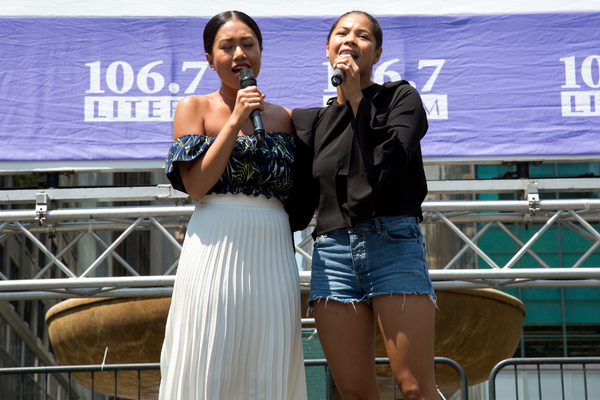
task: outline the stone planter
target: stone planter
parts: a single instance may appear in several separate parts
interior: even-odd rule
[[[439,309],[436,313],[435,342],[435,356],[450,358],[459,363],[466,373],[468,385],[471,386],[486,381],[493,367],[500,361],[512,357],[519,343],[526,308],[519,299],[500,291],[492,289],[470,289],[466,290],[436,290]],[[438,385],[443,392],[459,389],[458,377],[451,367],[442,365],[437,367],[437,377]]]
[[[159,362],[170,298],[103,298],[99,299],[69,299],[58,304],[49,310],[46,317],[51,342],[59,362],[63,365],[101,364],[107,347],[106,364],[137,363],[154,363]],[[485,381],[494,365],[500,361],[512,356],[518,344],[525,314],[523,303],[514,297],[494,289],[470,289],[466,290],[437,290],[439,309],[436,313],[435,344],[435,355],[453,359],[461,365],[467,374],[468,384],[472,385]],[[137,398],[137,372],[119,372],[117,396],[127,398]],[[442,365],[437,367],[437,383],[444,393],[460,388],[458,377],[451,367]],[[156,398],[160,379],[160,371],[143,371],[142,375],[141,392],[144,399]],[[94,389],[100,393],[114,394],[114,373],[105,372],[94,375]],[[91,387],[91,374],[77,373],[72,377],[87,388]],[[376,357],[386,357],[385,349],[379,331],[376,342]],[[377,366],[378,375],[383,378],[392,376],[389,366]],[[306,294],[302,294],[302,316],[306,315]]]
[[[171,299],[167,298],[119,298],[71,299],[61,302],[50,309],[46,316],[50,339],[56,356],[62,365],[78,365],[101,364],[107,347],[106,364],[138,363],[154,363],[159,362],[164,335],[166,321]],[[118,372],[117,379],[118,386],[117,393],[120,398],[137,398],[137,389],[138,373],[134,371]],[[160,378],[160,371],[141,371],[141,399],[152,399],[157,397]],[[94,391],[114,396],[114,372],[94,373]],[[87,388],[91,388],[91,373],[75,373],[72,378]]]
[[[467,384],[471,386],[487,380],[492,369],[497,363],[512,356],[519,342],[525,313],[525,308],[522,302],[515,297],[494,289],[464,289],[460,290],[436,290],[438,301],[435,322],[435,357],[448,357],[460,364],[467,376]],[[445,393],[460,389],[459,377],[453,368],[439,364],[436,368],[436,378],[439,389]],[[391,397],[393,388],[391,369],[386,365],[380,365],[376,367],[380,380],[381,398]],[[377,328],[376,343],[376,357],[387,357],[382,337]],[[302,315],[306,315],[306,301],[309,294],[303,294]]]

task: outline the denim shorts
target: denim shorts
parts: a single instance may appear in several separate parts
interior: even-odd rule
[[[371,305],[372,296],[395,294],[427,294],[435,304],[436,299],[426,263],[424,243],[417,218],[410,216],[376,217],[360,223],[353,227],[337,229],[316,237],[313,249],[311,280],[311,292],[308,304],[310,309],[315,300],[334,300],[345,303],[364,302]]]

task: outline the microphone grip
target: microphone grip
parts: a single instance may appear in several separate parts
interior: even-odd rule
[[[261,112],[258,110],[251,111],[250,118],[253,129],[253,133],[257,136],[257,144],[261,146],[265,146],[265,141],[264,137],[265,131]],[[250,68],[245,67],[240,70],[239,75],[239,82],[242,89],[252,86],[256,86],[257,84],[256,79],[253,72]]]
[[[338,86],[342,83],[345,78],[345,71],[339,68],[336,68],[331,78],[331,82],[334,87]],[[348,54],[355,56],[350,52],[348,51],[345,51],[341,53],[341,55]]]
[[[253,133],[257,136],[257,144],[263,146],[265,143],[264,137],[265,131],[262,116],[260,111],[256,110],[250,114],[250,118],[253,129]]]

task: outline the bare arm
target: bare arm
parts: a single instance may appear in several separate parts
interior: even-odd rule
[[[192,198],[199,200],[218,182],[226,167],[230,157],[237,137],[242,127],[247,120],[251,111],[255,109],[263,110],[262,96],[254,86],[239,91],[234,109],[215,139],[213,143],[204,154],[192,161],[186,162],[179,162],[178,166],[187,192]],[[174,139],[191,134],[205,135],[204,120],[216,111],[215,104],[211,104],[207,96],[192,96],[182,99],[178,104],[174,118],[173,133]]]
[[[263,112],[263,116],[266,132],[281,132],[295,135],[295,129],[291,119],[292,111],[282,106],[265,102],[265,111]]]

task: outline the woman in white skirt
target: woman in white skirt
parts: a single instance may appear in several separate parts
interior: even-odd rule
[[[290,227],[283,203],[292,183],[291,170],[296,139],[289,110],[263,101],[264,95],[254,86],[240,90],[239,73],[242,68],[250,68],[257,76],[261,66],[262,36],[256,22],[242,12],[229,11],[218,14],[209,21],[204,32],[204,45],[209,66],[221,77],[221,87],[211,94],[186,97],[179,102],[175,113],[173,129],[175,141],[169,152],[166,165],[167,175],[176,189],[185,191],[198,202],[189,224],[178,268],[161,357],[161,381],[159,398],[163,400],[192,399],[222,400],[227,399],[307,399],[301,335],[299,282]],[[254,109],[263,112],[266,133],[263,141],[254,136],[249,116]]]

